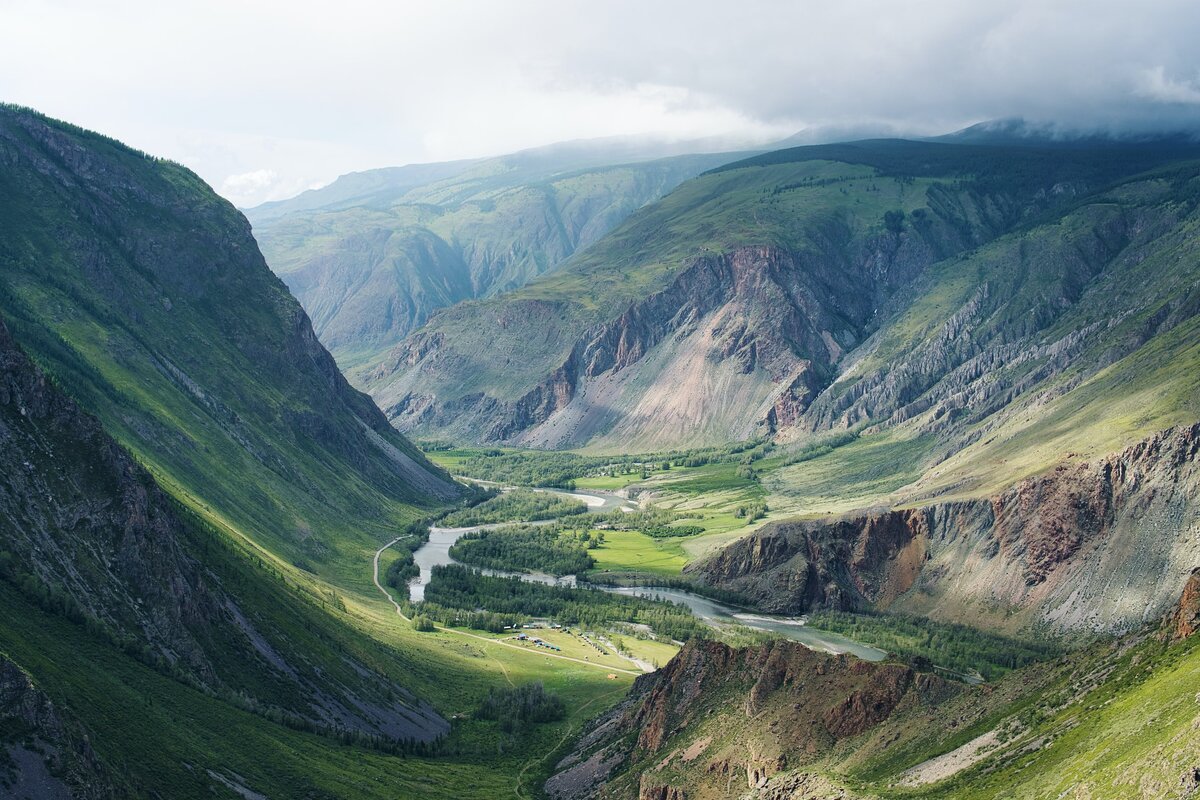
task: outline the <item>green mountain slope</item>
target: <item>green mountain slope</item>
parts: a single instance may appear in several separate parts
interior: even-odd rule
[[[74,624],[72,638],[107,642],[113,650],[223,702],[313,730],[350,731],[387,740],[429,740],[446,733],[449,725],[385,674],[368,668],[379,656],[365,641],[318,611],[311,599],[288,602],[286,591],[264,572],[255,573],[219,535],[161,490],[148,473],[39,371],[17,347],[0,322],[0,435],[4,483],[0,490],[0,569],[8,597]],[[4,636],[2,648],[13,658],[33,644],[28,638]]]
[[[15,339],[171,492],[220,526],[230,526],[273,554],[317,572],[335,574],[339,564],[358,563],[400,526],[457,492],[446,476],[392,429],[368,398],[350,388],[314,335],[305,313],[263,262],[243,217],[186,169],[143,155],[102,137],[16,109],[0,110],[0,302]]]
[[[466,299],[485,297],[515,288],[556,267],[578,249],[593,243],[642,205],[665,194],[681,182],[736,155],[691,155],[686,146],[604,140],[557,145],[482,161],[413,166],[346,175],[325,188],[279,203],[268,203],[247,212],[270,267],[284,279],[311,316],[319,337],[345,368],[365,369],[438,309]]]
[[[902,407],[959,389],[954,369],[975,354],[967,343],[958,362],[930,362],[911,339],[953,326],[957,314],[993,276],[989,308],[999,309],[989,329],[1029,363],[1045,360],[1037,349],[1055,346],[1042,338],[1055,323],[1060,338],[1093,324],[1106,281],[1128,287],[1122,308],[1152,315],[1191,274],[1187,259],[1156,278],[1144,295],[1125,273],[1133,253],[1174,261],[1187,248],[1192,174],[1186,166],[1103,193],[1126,176],[1198,154],[1187,145],[1111,145],[1072,149],[1012,148],[887,141],[795,148],[729,165],[686,183],[574,258],[562,269],[511,294],[442,311],[364,378],[366,387],[400,428],[425,434],[549,447],[583,446],[645,450],[774,434],[786,442],[832,429],[904,421],[892,416]],[[865,388],[897,379],[900,368],[928,379],[896,396]],[[880,349],[886,345],[912,354],[911,366]],[[1172,326],[1187,314],[1187,302],[1165,320]],[[842,408],[859,394],[870,407]],[[1136,435],[1164,427],[1149,421]],[[876,372],[856,389],[864,369]]]

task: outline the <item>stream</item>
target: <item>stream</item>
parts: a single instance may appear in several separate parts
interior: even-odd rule
[[[801,643],[811,649],[838,654],[849,653],[868,661],[880,661],[887,655],[884,651],[865,645],[835,633],[812,629],[806,625],[804,619],[768,615],[737,608],[682,589],[662,587],[623,587],[594,585],[597,589],[616,594],[631,595],[680,603],[688,607],[696,617],[715,627],[724,624],[736,624],[781,636]],[[465,533],[517,524],[505,522],[459,528],[431,528],[429,540],[414,552],[414,560],[420,570],[420,575],[409,584],[409,597],[414,602],[422,601],[434,567],[458,563],[448,555],[451,547]],[[576,492],[546,489],[587,503],[589,512],[608,511],[617,508],[632,508],[630,501],[618,495],[600,491]],[[514,578],[551,585],[574,587],[576,583],[574,574],[560,577],[538,572],[514,572],[475,568],[487,575]],[[519,523],[524,524],[549,524],[552,520],[541,523]]]

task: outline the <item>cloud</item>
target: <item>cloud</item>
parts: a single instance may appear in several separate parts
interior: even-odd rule
[[[266,169],[259,169],[248,172],[229,176],[222,182],[222,190],[241,193],[252,192],[263,192],[278,184],[280,176],[272,170]]]
[[[334,4],[297,0],[88,3],[77,0],[2,0],[6,37],[0,56],[0,99],[27,104],[184,162],[241,203],[329,180],[346,171],[419,161],[489,155],[561,140],[638,133],[683,137],[731,134],[761,138],[805,128],[871,128],[934,134],[993,118],[1019,116],[1060,129],[1144,130],[1200,125],[1200,4],[1190,0],[999,0],[845,0],[838,2],[759,0],[609,0],[599,3],[568,0],[340,1]],[[260,170],[274,171],[275,181],[252,188],[241,179]]]
[[[1197,81],[1176,80],[1167,76],[1165,68],[1160,65],[1142,72],[1143,81],[1140,90],[1141,95],[1152,100],[1165,103],[1192,105],[1200,104],[1200,86]]]

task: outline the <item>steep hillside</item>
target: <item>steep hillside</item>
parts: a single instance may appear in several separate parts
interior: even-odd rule
[[[1113,644],[1097,645],[1057,662],[1027,666],[992,685],[967,687],[900,664],[871,664],[813,653],[791,642],[738,650],[711,643],[688,644],[664,669],[639,679],[626,701],[595,721],[560,762],[545,789],[552,798],[623,798],[647,800],[830,798],[929,798],[1190,797],[1200,786],[1200,758],[1194,746],[1200,711],[1194,694],[1200,678],[1200,651],[1195,636],[1170,645],[1144,632]]]
[[[1195,169],[1184,166],[1104,192],[1125,176],[1198,153],[1185,145],[1113,145],[1061,150],[882,141],[798,148],[739,162],[695,179],[646,209],[560,270],[514,293],[442,311],[364,378],[368,389],[400,429],[478,441],[502,441],[542,447],[592,446],[640,450],[719,442],[772,432],[785,441],[844,427],[904,422],[932,408],[938,395],[966,402],[967,364],[999,399],[1054,385],[1061,396],[1067,347],[1091,357],[1072,361],[1076,386],[1151,339],[1161,348],[1191,322],[1191,260]],[[1096,317],[1113,287],[1122,290],[1123,353],[1104,346]],[[1140,434],[1178,422],[1181,399],[1153,425],[1134,426]],[[942,410],[939,424],[960,423],[950,440],[960,448],[968,421]],[[1014,363],[994,388],[989,365]],[[887,390],[910,372],[915,376],[892,394]]]
[[[369,398],[350,388],[314,335],[305,313],[263,262],[244,218],[186,169],[133,151],[115,142],[19,109],[0,109],[0,302],[15,339],[176,497],[220,527],[228,527],[288,561],[332,575],[348,562],[357,566],[400,525],[457,492],[447,477],[390,427]]]
[[[414,166],[346,175],[329,186],[281,203],[270,203],[248,211],[255,234],[272,269],[284,279],[312,317],[317,334],[344,368],[369,369],[384,353],[438,309],[472,298],[485,297],[515,288],[556,267],[577,250],[593,243],[640,207],[702,171],[737,157],[733,155],[666,155],[687,152],[687,147],[601,141],[562,144],[483,161]]]
[[[3,743],[6,769],[0,775],[0,788],[12,798],[46,798],[50,800],[70,800],[74,798],[97,800],[117,797],[114,778],[100,762],[76,721],[63,716],[52,701],[36,686],[28,675],[6,658],[0,655],[0,723],[6,728]]]
[[[343,663],[319,637],[300,635],[279,611],[245,605],[223,585],[219,557],[202,564],[195,553],[221,547],[216,537],[157,486],[149,474],[105,434],[98,422],[61,394],[16,346],[0,322],[0,466],[5,479],[0,488],[0,523],[4,543],[0,558],[4,579],[38,602],[98,632],[153,666],[218,696],[240,698],[318,727],[343,728],[398,739],[430,739],[447,731],[447,724],[422,703],[378,703],[378,698],[407,693],[359,663]],[[312,616],[310,609],[299,609],[300,617]]]

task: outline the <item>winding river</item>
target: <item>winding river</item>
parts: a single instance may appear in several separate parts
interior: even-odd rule
[[[594,587],[615,594],[630,595],[676,602],[687,606],[695,616],[711,625],[736,624],[792,639],[812,649],[833,653],[849,653],[867,661],[880,661],[887,655],[884,651],[861,644],[841,635],[809,628],[804,619],[775,616],[739,609],[685,590],[662,587],[619,587],[598,585]],[[431,528],[429,540],[413,554],[421,573],[409,586],[410,599],[415,602],[423,600],[425,589],[431,578],[433,567],[457,563],[449,554],[450,547],[465,533],[515,524],[507,522],[460,528]],[[555,490],[545,490],[563,494],[586,503],[590,512],[610,511],[616,508],[632,509],[631,502],[615,494],[590,490],[586,493]],[[524,573],[482,569],[484,574],[562,586],[575,586],[574,575],[560,577],[538,572]]]

